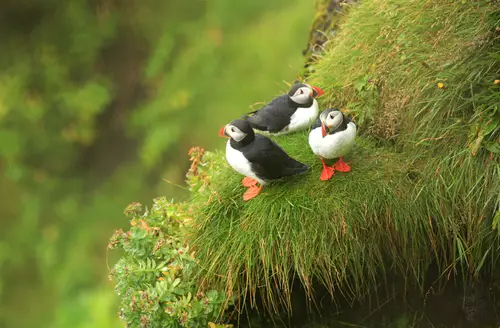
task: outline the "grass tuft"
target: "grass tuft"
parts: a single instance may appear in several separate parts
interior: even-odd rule
[[[313,280],[319,279],[328,286],[343,285],[346,296],[354,297],[362,292],[354,281],[347,281],[353,271],[358,272],[357,278],[367,281],[375,277],[375,272],[370,272],[372,268],[382,267],[384,257],[378,248],[371,247],[371,243],[378,243],[378,237],[366,229],[373,225],[385,231],[389,228],[388,222],[380,221],[379,217],[393,217],[402,218],[405,212],[418,210],[401,187],[401,183],[411,183],[408,177],[408,169],[401,155],[378,149],[373,143],[362,139],[346,159],[352,163],[352,173],[337,173],[330,182],[319,181],[322,165],[307,146],[307,132],[279,139],[280,144],[297,159],[311,165],[311,170],[305,175],[295,177],[266,186],[260,196],[247,203],[242,200],[244,189],[241,185],[242,176],[235,174],[226,162],[223,154],[219,152],[213,156],[212,163],[219,171],[211,177],[209,188],[194,194],[191,203],[196,208],[198,233],[195,244],[201,265],[206,272],[205,277],[211,285],[216,280],[223,284],[227,292],[247,292],[253,301],[257,291],[263,287],[269,292],[266,300],[269,305],[278,304],[274,298],[280,298],[285,305],[290,298],[290,287],[295,277],[299,278],[307,289],[311,290]],[[396,206],[404,203],[404,207]]]

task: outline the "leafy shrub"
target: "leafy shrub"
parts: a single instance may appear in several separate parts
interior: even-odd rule
[[[118,230],[112,237],[109,245],[110,249],[121,248],[126,252],[113,269],[111,275],[116,281],[116,290],[121,299],[120,318],[127,322],[128,327],[208,327],[218,327],[212,321],[217,321],[230,303],[224,292],[205,288],[197,285],[195,278],[198,269],[195,253],[183,239],[189,231],[189,208],[181,204],[174,204],[163,198],[156,198],[151,209],[143,211],[142,204],[134,203],[128,206],[124,213],[131,218],[131,227],[129,231]]]

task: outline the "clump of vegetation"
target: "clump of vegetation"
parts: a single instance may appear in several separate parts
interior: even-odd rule
[[[404,236],[396,234],[397,238],[410,239],[415,227],[412,222],[404,219],[406,213],[421,214],[421,204],[412,201],[412,195],[406,192],[406,185],[412,185],[407,175],[410,169],[400,154],[378,149],[373,142],[360,140],[349,158],[353,168],[352,173],[335,175],[331,183],[320,182],[321,163],[311,153],[307,146],[307,132],[281,138],[277,141],[297,159],[311,166],[312,170],[308,175],[267,186],[260,196],[247,203],[242,202],[241,176],[234,173],[225,161],[224,153],[216,152],[203,164],[218,167],[217,172],[212,172],[207,187],[194,194],[191,200],[198,228],[194,244],[197,249],[204,277],[209,283],[242,296],[250,295],[253,301],[259,291],[263,291],[268,305],[273,306],[290,300],[291,286],[295,278],[299,278],[307,289],[311,290],[314,280],[321,279],[323,283],[333,289],[338,282],[345,287],[344,295],[354,297],[366,292],[362,285],[371,283],[369,278],[375,278],[377,270],[384,267],[384,257],[380,249],[376,248],[381,236],[373,231],[391,232],[393,221],[401,221],[399,229]],[[353,274],[357,275],[356,280],[350,281]],[[392,242],[404,245],[399,239]]]
[[[319,61],[315,63],[309,81],[327,90],[329,95],[321,101],[321,107],[339,107],[354,117],[360,131],[357,144],[346,159],[351,163],[352,173],[338,173],[328,182],[319,181],[321,163],[315,158],[307,145],[308,131],[274,138],[294,158],[311,166],[309,174],[266,186],[261,195],[247,203],[242,201],[241,175],[235,174],[226,162],[222,151],[192,153],[193,164],[189,176],[192,229],[187,236],[199,262],[195,273],[198,284],[222,291],[227,295],[224,307],[234,298],[238,309],[253,308],[262,303],[273,313],[292,312],[292,290],[298,281],[311,301],[317,286],[325,288],[333,298],[361,301],[395,274],[404,277],[406,285],[423,289],[426,273],[432,264],[437,266],[439,279],[446,281],[460,272],[468,279],[492,272],[498,263],[500,188],[499,140],[500,134],[500,82],[496,82],[500,70],[499,3],[484,0],[472,2],[408,0],[367,0],[349,11],[349,15]]]
[[[150,210],[143,211],[142,205],[135,203],[128,206],[124,213],[131,218],[131,227],[129,231],[118,230],[111,239],[109,249],[120,247],[125,251],[124,255],[115,266],[110,276],[116,280],[116,289],[122,300],[120,316],[131,327],[206,327],[209,322],[215,327],[214,321],[218,320],[231,300],[226,297],[225,293],[212,289],[198,287],[195,283],[194,275],[197,271],[195,253],[184,240],[185,228],[189,215],[187,207],[169,202],[164,198],[157,198]]]

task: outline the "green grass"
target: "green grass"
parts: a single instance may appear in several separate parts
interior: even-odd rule
[[[359,279],[368,281],[383,264],[384,256],[374,245],[380,242],[378,234],[372,234],[374,228],[391,234],[393,220],[401,221],[401,231],[410,231],[412,224],[404,219],[406,213],[420,211],[405,192],[404,186],[412,183],[407,177],[408,169],[401,155],[378,149],[373,143],[361,139],[348,159],[352,164],[352,172],[347,174],[338,173],[328,182],[319,181],[322,166],[307,146],[307,132],[279,139],[281,145],[294,157],[310,165],[312,169],[306,175],[279,182],[264,188],[260,196],[247,203],[242,200],[244,189],[241,185],[241,176],[232,172],[221,153],[214,157],[215,165],[220,171],[212,177],[209,188],[193,196],[192,203],[197,205],[200,212],[197,245],[197,253],[207,274],[206,278],[221,276],[228,277],[224,281],[228,290],[237,290],[242,287],[254,294],[258,286],[265,285],[270,292],[278,284],[280,298],[289,299],[289,286],[295,271],[308,288],[313,279],[319,279],[333,288],[334,284],[341,284],[346,295],[354,296],[364,292],[358,288],[358,283],[350,280],[352,272],[356,272]],[[242,280],[249,285],[239,286]],[[276,303],[270,298],[270,304]]]
[[[205,283],[222,288],[240,299],[240,305],[254,305],[260,295],[270,311],[291,310],[291,284],[299,278],[307,293],[313,295],[313,285],[318,282],[328,288],[334,297],[341,296],[351,300],[361,300],[386,278],[389,271],[401,273],[409,283],[421,286],[430,263],[436,261],[445,280],[459,272],[476,277],[497,265],[500,241],[494,216],[498,212],[500,189],[500,170],[497,145],[500,127],[498,104],[500,88],[492,83],[500,72],[498,31],[499,5],[489,1],[460,2],[456,1],[393,0],[389,1],[368,0],[351,10],[340,32],[330,43],[309,81],[324,88],[329,95],[321,101],[321,107],[339,106],[355,117],[360,129],[358,144],[348,157],[352,167],[352,173],[336,175],[330,182],[319,181],[321,165],[309,149],[306,132],[275,139],[294,157],[313,166],[308,174],[264,187],[263,194],[246,204],[242,200],[241,177],[228,166],[221,151],[208,156],[204,163],[209,173],[203,188],[193,193],[191,200],[197,231],[193,238]]]
[[[191,202],[196,212],[197,235],[194,243],[206,283],[217,286],[231,293],[255,298],[258,292],[263,292],[267,305],[289,307],[291,283],[298,277],[310,293],[314,282],[319,282],[329,287],[332,294],[339,293],[350,300],[361,299],[379,283],[385,271],[394,266],[411,281],[422,284],[427,266],[436,258],[440,261],[444,274],[458,265],[467,263],[470,270],[480,270],[484,252],[494,252],[499,243],[491,232],[491,226],[479,222],[480,217],[461,217],[484,209],[475,207],[475,203],[488,204],[487,192],[473,185],[493,183],[492,177],[486,177],[480,168],[463,172],[465,181],[476,181],[471,185],[447,185],[434,177],[427,179],[412,166],[404,155],[388,147],[382,148],[365,138],[359,138],[358,144],[347,158],[353,170],[348,174],[338,173],[328,182],[320,181],[321,164],[307,146],[307,133],[301,133],[278,140],[285,149],[297,159],[311,165],[311,170],[305,175],[281,181],[265,187],[261,195],[247,203],[242,200],[241,176],[233,172],[226,162],[222,153],[217,152],[209,162],[214,172],[208,187],[193,195]],[[453,172],[442,171],[437,177],[443,179]],[[464,213],[466,205],[474,210],[470,213]],[[491,215],[491,210],[483,215]]]

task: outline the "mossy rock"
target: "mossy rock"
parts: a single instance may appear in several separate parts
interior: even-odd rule
[[[307,77],[310,73],[314,72],[314,62],[320,58],[325,51],[324,46],[335,36],[342,24],[346,19],[348,13],[348,9],[359,2],[359,0],[319,0],[316,4],[316,14],[310,30],[307,46],[303,51],[306,61],[304,67],[303,76]]]

